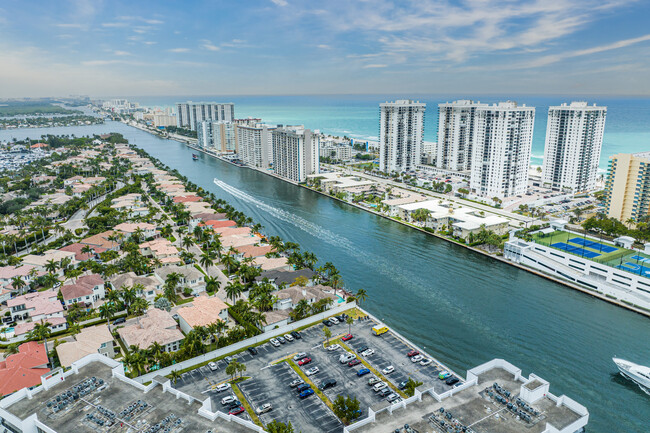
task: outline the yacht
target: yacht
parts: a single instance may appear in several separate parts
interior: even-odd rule
[[[614,363],[616,364],[621,374],[625,377],[633,381],[646,390],[650,390],[650,367],[639,365],[623,359],[617,358],[613,358]]]

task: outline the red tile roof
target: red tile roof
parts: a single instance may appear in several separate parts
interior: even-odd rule
[[[224,221],[213,220],[209,220],[204,223],[204,225],[208,226],[212,226],[214,228],[232,227],[236,226],[236,222],[228,220]]]
[[[202,200],[202,198],[194,195],[195,196],[180,196],[174,197],[173,202],[176,203],[197,202]]]
[[[78,243],[74,243],[58,249],[60,250],[58,251],[75,252],[75,257],[77,261],[86,261],[92,257],[92,255],[88,253],[82,253],[81,251],[83,247],[88,245]],[[93,250],[98,254],[106,251],[106,248],[96,246],[92,246]]]
[[[5,396],[26,387],[31,387],[41,383],[40,377],[49,371],[47,367],[48,359],[43,345],[33,341],[21,344],[18,349],[19,353],[8,356],[6,360],[0,363],[0,395]]]

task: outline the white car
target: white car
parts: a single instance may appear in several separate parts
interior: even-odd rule
[[[338,319],[336,317],[332,317],[328,319],[331,323],[335,324],[339,324],[340,323]]]
[[[365,357],[366,357],[371,355],[375,353],[374,349],[368,349],[360,354]]]
[[[356,358],[356,355],[349,353],[345,353],[341,355],[340,354],[339,361],[341,364],[345,364]]]
[[[222,406],[223,405],[226,405],[231,403],[235,401],[236,400],[235,396],[231,395],[231,396],[224,397],[221,401]]]
[[[269,340],[271,344],[275,347],[279,347],[280,345],[279,341],[277,339],[273,338],[272,338]]]
[[[220,392],[226,391],[227,390],[231,388],[231,385],[228,383],[222,383],[224,384],[220,384],[215,387],[215,391]]]
[[[290,342],[294,341],[294,337],[289,334],[285,334],[284,337],[286,341]]]
[[[256,409],[257,414],[262,414],[272,410],[272,406],[270,403],[266,403]]]
[[[411,362],[416,363],[421,361],[425,358],[421,355],[416,355],[411,358]]]
[[[383,389],[387,387],[387,384],[384,382],[378,382],[380,383],[376,383],[373,387],[373,391],[375,392],[378,392]]]
[[[319,372],[319,368],[317,367],[313,367],[306,371],[305,370],[305,374],[308,376],[314,375],[315,374]]]
[[[338,350],[340,347],[340,345],[338,344],[332,344],[334,345],[330,345],[327,349],[327,350],[332,351]]]
[[[397,394],[393,393],[389,394],[386,399],[388,402],[392,402],[396,400],[400,397]]]
[[[208,364],[208,368],[209,367],[211,371],[216,371],[218,368],[217,364],[215,362],[211,362]]]
[[[307,354],[303,352],[299,352],[301,353],[297,353],[293,358],[294,361],[298,361],[308,356],[307,355]]]
[[[421,361],[420,360],[420,365],[425,366],[431,364],[432,360],[430,358],[426,358]]]
[[[395,371],[394,367],[392,365],[383,369],[382,372],[385,375],[389,374]]]

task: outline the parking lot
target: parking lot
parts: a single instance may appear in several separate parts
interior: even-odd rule
[[[368,379],[373,376],[372,372],[361,377],[355,373],[365,365],[350,366],[339,363],[339,356],[345,352],[343,348],[333,351],[325,350],[322,346],[324,339],[323,324],[319,323],[301,332],[302,338],[275,347],[269,342],[257,346],[257,355],[251,355],[247,350],[235,356],[238,362],[245,364],[247,369],[243,375],[252,378],[238,384],[248,403],[254,409],[268,402],[274,407],[271,411],[261,415],[260,420],[265,425],[274,419],[284,422],[291,422],[296,430],[304,433],[319,432],[340,432],[343,428],[342,424],[328,407],[315,394],[303,399],[299,398],[295,389],[288,385],[299,377],[287,362],[273,364],[283,359],[292,358],[296,353],[305,352],[312,359],[311,363],[299,368],[304,371],[317,366],[320,371],[309,378],[317,385],[329,378],[338,381],[335,386],[324,391],[325,396],[332,401],[339,395],[356,397],[360,401],[361,419],[367,415],[367,409],[383,399],[368,386]],[[353,338],[345,343],[352,349],[358,349],[364,346],[374,349],[375,353],[367,357],[358,356],[379,371],[391,364],[396,370],[385,377],[395,386],[411,377],[427,385],[433,385],[437,393],[441,393],[451,388],[436,377],[442,367],[434,361],[425,367],[413,362],[405,355],[412,348],[390,331],[378,337],[373,335],[371,329],[376,323],[371,320],[357,321],[352,325]],[[217,392],[212,390],[213,386],[231,380],[225,371],[227,364],[225,360],[216,361],[216,369],[212,369],[207,365],[183,374],[174,387],[198,398],[210,396],[214,409],[227,413],[229,409],[221,405],[221,398],[232,394],[232,391]],[[348,333],[348,324],[339,324],[331,327],[333,339]],[[241,418],[250,419],[248,414],[242,413]]]

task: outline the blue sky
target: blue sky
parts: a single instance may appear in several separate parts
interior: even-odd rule
[[[197,1],[7,0],[0,3],[0,97],[88,94],[95,96],[163,95],[373,93],[462,93],[650,95],[650,1],[623,0],[477,0],[455,1],[427,0],[295,0]]]

